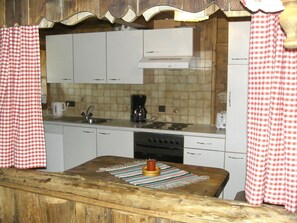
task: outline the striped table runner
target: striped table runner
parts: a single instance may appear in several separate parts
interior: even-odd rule
[[[136,161],[134,162],[128,163],[121,165],[117,165],[106,168],[101,168],[96,172],[106,171],[115,176],[133,185],[164,190],[189,184],[209,179],[209,176],[198,176],[183,170],[168,165],[157,161],[157,165],[161,170],[161,175],[152,177],[142,175],[142,167],[146,165],[146,161]]]

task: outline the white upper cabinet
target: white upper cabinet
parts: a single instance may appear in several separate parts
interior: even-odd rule
[[[130,84],[143,84],[143,69],[138,68],[138,62],[143,56],[143,30],[133,30],[130,31],[107,32],[107,83]]]
[[[229,29],[228,40],[228,64],[248,64],[249,49],[250,29],[250,24],[249,20],[244,22],[229,22],[229,26],[228,31]]]
[[[74,69],[74,83],[106,83],[106,32],[98,32],[94,33],[89,33],[73,34],[73,47]]]
[[[193,28],[174,28],[170,29],[160,29],[144,30],[144,57],[148,57],[177,56],[193,56]]]
[[[66,34],[64,35],[56,35],[46,36],[46,57],[47,65],[46,63],[47,71],[47,83],[73,83],[73,50],[72,45],[73,43],[72,34]]]

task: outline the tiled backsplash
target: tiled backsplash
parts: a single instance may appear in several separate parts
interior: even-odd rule
[[[143,94],[147,95],[146,108],[148,112],[147,119],[156,114],[158,121],[169,121],[190,123],[203,124],[210,124],[211,102],[211,62],[199,60],[199,63],[205,64],[194,70],[145,70],[149,75],[153,75],[154,79],[154,83],[139,85],[105,84],[50,84],[50,89],[51,101],[64,101],[68,100],[75,101],[75,107],[68,108],[65,115],[74,116],[78,116],[91,105],[96,106],[93,111],[94,117],[126,119],[130,119],[130,94]],[[165,112],[159,112],[159,106],[165,106]]]

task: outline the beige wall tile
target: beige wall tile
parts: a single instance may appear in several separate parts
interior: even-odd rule
[[[211,70],[208,66],[211,61],[206,58],[203,60],[195,60],[203,69],[189,70],[144,70],[150,74],[154,80],[153,83],[141,85],[89,84],[50,84],[51,101],[59,101],[74,100],[76,104],[75,108],[69,108],[65,115],[78,116],[92,103],[95,107],[93,114],[97,117],[126,119],[130,119],[130,94],[143,94],[147,95],[146,107],[148,112],[148,118],[154,115],[157,115],[159,121],[166,121],[183,122],[201,124],[210,124],[211,98]],[[166,109],[165,112],[159,112],[159,105],[165,105]]]

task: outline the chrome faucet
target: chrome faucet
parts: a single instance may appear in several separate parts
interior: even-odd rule
[[[87,112],[82,112],[81,115],[87,120],[89,120],[92,116],[93,114],[89,111],[92,109],[94,109],[94,105],[90,105],[92,106],[89,106],[87,110],[85,111]]]

